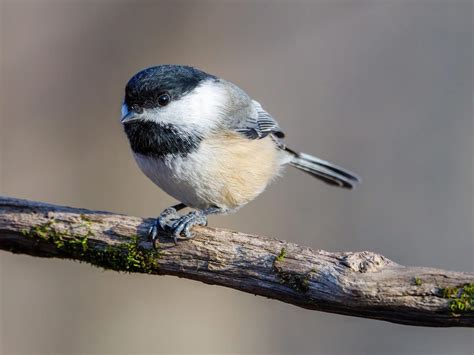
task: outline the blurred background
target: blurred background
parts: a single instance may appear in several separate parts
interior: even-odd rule
[[[119,120],[124,84],[137,71],[148,66],[167,63],[192,65],[238,84],[280,121],[290,147],[320,156],[359,173],[364,183],[353,192],[332,188],[290,168],[256,201],[233,215],[211,218],[210,225],[258,234],[274,236],[314,248],[335,251],[373,250],[406,265],[420,265],[473,272],[473,3],[469,1],[252,1],[2,1],[1,6],[1,158],[0,191],[2,195],[142,216],[155,216],[174,201],[148,181],[135,165]],[[418,328],[310,311],[236,291],[177,278],[120,274],[69,261],[43,259],[1,252],[1,354],[209,353],[328,354],[471,354],[474,348],[473,330]]]

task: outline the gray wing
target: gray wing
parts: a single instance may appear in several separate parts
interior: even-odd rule
[[[276,121],[269,113],[264,110],[259,102],[252,100],[251,103],[253,109],[248,111],[247,116],[244,120],[240,120],[237,126],[233,127],[237,132],[244,134],[247,138],[252,139],[260,139],[265,137],[270,134],[272,134],[278,138],[283,138],[284,134]]]

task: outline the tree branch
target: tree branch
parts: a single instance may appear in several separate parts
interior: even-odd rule
[[[315,250],[275,239],[204,227],[195,227],[196,238],[178,242],[177,246],[168,235],[161,235],[155,249],[145,237],[152,220],[109,213],[57,206],[38,202],[0,197],[0,249],[37,256],[64,258],[88,262],[96,266],[119,271],[148,273],[162,275],[172,275],[228,287],[278,300],[308,309],[383,320],[410,325],[442,327],[455,326],[474,327],[474,274],[447,271],[422,267],[405,267],[372,252],[350,252],[332,253],[320,250]]]

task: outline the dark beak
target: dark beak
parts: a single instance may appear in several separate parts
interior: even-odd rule
[[[138,119],[138,114],[132,110],[129,110],[128,106],[124,103],[122,105],[122,109],[121,111],[122,115],[121,119],[121,123],[125,123],[133,120]]]

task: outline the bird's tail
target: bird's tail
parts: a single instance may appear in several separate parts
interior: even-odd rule
[[[289,164],[331,185],[349,189],[352,189],[356,184],[361,182],[361,179],[355,174],[338,166],[335,165],[308,154],[295,152],[287,148],[284,150],[292,156]]]

